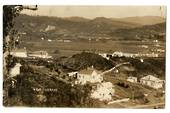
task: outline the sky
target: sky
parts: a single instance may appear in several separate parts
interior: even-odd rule
[[[157,16],[166,17],[166,7],[162,6],[38,6],[38,10],[37,11],[23,10],[22,13],[30,15],[50,16],[65,17],[71,17],[75,16],[88,18],[91,19],[98,17],[116,18],[130,17],[139,16]]]

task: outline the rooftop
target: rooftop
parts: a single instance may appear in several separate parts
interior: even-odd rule
[[[81,70],[80,69],[79,74],[86,74],[91,75],[93,73],[98,73],[98,74],[102,72],[100,71],[99,71],[93,68],[88,68],[86,69]]]
[[[44,51],[33,51],[35,52],[30,52],[30,54],[46,54],[48,52]]]
[[[24,48],[16,48],[11,51],[12,52],[26,52],[26,49]]]
[[[160,81],[162,80],[152,75],[148,75],[140,79],[145,80],[158,81]]]

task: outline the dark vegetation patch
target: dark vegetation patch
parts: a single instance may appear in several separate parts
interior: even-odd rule
[[[114,66],[112,62],[106,59],[99,55],[92,53],[82,52],[82,53],[74,55],[65,62],[64,65],[66,65],[66,66],[71,68],[75,70],[79,70],[84,69],[91,66],[94,66],[95,69],[100,70],[106,70],[112,68]]]
[[[111,58],[111,59],[114,64],[116,64],[124,62],[130,62],[131,66],[132,66],[136,69],[132,72],[131,73],[132,75],[137,77],[140,78],[149,74],[150,74],[162,79],[165,79],[165,57],[159,58],[144,58],[144,62],[142,62],[141,63],[140,58],[134,58],[118,57],[115,57]]]
[[[22,106],[34,106],[42,107],[40,106],[49,107],[96,107],[95,101],[89,98],[89,94],[91,90],[91,86],[89,85],[82,86],[76,85],[77,86],[72,86],[59,80],[53,76],[48,76],[47,74],[43,73],[37,73],[36,70],[29,66],[25,68],[27,69],[22,69],[22,71],[25,70],[29,70],[25,72],[23,72],[15,78],[17,82],[15,83],[15,87],[12,87],[12,85],[9,89],[9,99],[14,101],[13,102],[8,106],[18,105],[18,103],[22,103]],[[45,91],[45,89],[49,89],[49,88],[53,89],[57,89],[57,91]],[[34,88],[36,88],[41,89],[38,91],[37,89],[35,92]],[[15,98],[19,98],[15,100],[14,100]],[[26,67],[21,67],[24,68]]]

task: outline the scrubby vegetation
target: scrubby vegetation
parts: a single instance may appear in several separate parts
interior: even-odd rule
[[[94,66],[95,69],[102,70],[106,70],[111,68],[112,66],[113,68],[113,63],[110,61],[106,59],[99,55],[93,53],[83,52],[82,53],[74,55],[65,62],[64,65],[65,65],[73,69],[78,70],[86,68],[92,66]]]
[[[91,90],[91,86],[90,85],[80,86],[79,85],[73,86],[70,84],[65,83],[59,80],[53,76],[48,76],[48,74],[36,72],[37,71],[29,66],[23,66],[22,69],[22,73],[14,78],[18,82],[16,82],[14,87],[9,88],[9,100],[12,101],[8,106],[14,106],[18,105],[25,106],[35,106],[42,107],[40,106],[49,107],[97,107],[97,105],[94,100],[93,100],[89,98],[89,94]]]
[[[147,75],[148,74],[150,74],[162,79],[165,79],[165,57],[159,58],[144,58],[144,62],[141,62],[140,59],[136,58],[132,58],[120,57],[114,57],[110,59],[115,63],[113,64],[115,64],[123,62],[130,62],[131,66],[135,68],[135,70],[131,72],[126,72],[128,73],[139,78],[140,78]]]

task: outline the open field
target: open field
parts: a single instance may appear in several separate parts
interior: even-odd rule
[[[165,50],[165,45],[163,42],[159,42],[159,47],[154,46],[156,45],[156,44],[150,41],[145,42],[139,41],[116,41],[108,40],[104,42],[98,41],[87,41],[89,40],[84,41],[80,41],[64,42],[60,42],[54,41],[50,42],[43,40],[44,41],[40,40],[38,41],[34,41],[24,42],[24,43],[21,47],[23,46],[27,48],[27,49],[31,51],[40,50],[45,50],[50,54],[53,56],[71,56],[74,54],[81,53],[79,52],[86,51],[92,51],[98,53],[112,53],[115,51],[120,51],[130,53],[149,53],[153,52],[150,50],[155,49],[161,49]],[[163,56],[166,54],[164,53],[160,53],[161,56]],[[148,48],[141,47],[144,45],[144,46],[148,46]]]

